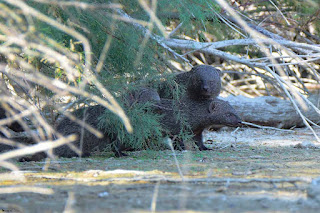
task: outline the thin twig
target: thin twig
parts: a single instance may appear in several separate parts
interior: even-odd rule
[[[243,124],[259,128],[264,129],[270,129],[279,131],[288,132],[296,132],[293,130],[281,129],[273,127],[265,126],[263,126],[255,124],[248,122],[242,121],[242,125]]]
[[[167,140],[167,144],[168,144],[173,154],[176,165],[180,176],[183,181],[184,179],[184,177],[182,171],[181,171],[179,163],[176,156],[175,149],[174,151],[172,140],[169,138],[165,139]]]
[[[151,212],[154,212],[152,213],[156,212],[156,204],[159,192],[159,190],[160,182],[157,182],[155,186],[153,195],[151,205]]]
[[[78,2],[68,1],[63,1],[57,0],[59,1],[51,0],[30,0],[32,1],[45,4],[56,5],[68,7],[68,6],[77,7],[78,7],[85,10],[86,9],[104,9],[117,8],[121,9],[124,7],[120,4],[114,3],[107,3],[109,4],[104,3],[100,4],[96,3],[94,4],[90,4],[85,2],[81,2],[77,1]]]

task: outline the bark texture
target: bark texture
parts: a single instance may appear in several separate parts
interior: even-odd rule
[[[301,127],[305,126],[300,116],[295,109],[290,101],[275,97],[269,96],[259,97],[253,98],[249,98],[242,96],[230,96],[222,99],[229,102],[232,107],[234,107],[243,121],[249,122],[260,125],[281,128]],[[320,123],[320,117],[318,113],[309,105],[307,105],[307,109],[300,108],[303,114],[309,119],[315,123]],[[317,106],[319,106],[319,95],[313,95],[309,97],[309,100]]]

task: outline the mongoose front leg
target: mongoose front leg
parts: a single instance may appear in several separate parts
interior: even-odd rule
[[[195,141],[200,151],[207,150],[211,150],[205,146],[202,141],[202,131],[200,134],[196,134],[193,138]]]

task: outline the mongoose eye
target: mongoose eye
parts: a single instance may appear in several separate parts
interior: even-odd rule
[[[213,113],[214,109],[215,111],[216,105],[213,101],[212,101],[209,106],[209,110],[208,108],[209,113]]]
[[[216,83],[214,82],[216,81],[209,81],[209,83],[207,83],[211,86],[209,87],[214,87]]]

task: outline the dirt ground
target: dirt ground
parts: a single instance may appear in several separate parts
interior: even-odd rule
[[[60,159],[53,161],[48,165],[43,162],[33,162],[17,163],[22,172],[9,172],[5,170],[0,170],[0,212],[78,212],[276,212],[318,212],[320,207],[320,183],[317,179],[320,175],[320,150],[311,131],[305,128],[301,129],[296,129],[292,132],[246,128],[236,129],[226,129],[215,132],[206,132],[207,146],[213,147],[214,151],[176,151],[175,154],[169,150],[165,151],[150,151],[130,152],[128,157],[118,159],[113,157],[109,154],[87,158]],[[3,194],[9,189],[19,189],[23,191],[28,190],[32,187],[36,190],[45,189],[45,194],[22,192]],[[12,177],[17,177],[23,173],[27,180],[8,180]],[[315,129],[320,136],[320,130]],[[182,170],[180,176],[178,167]],[[42,169],[47,166],[46,172]]]

